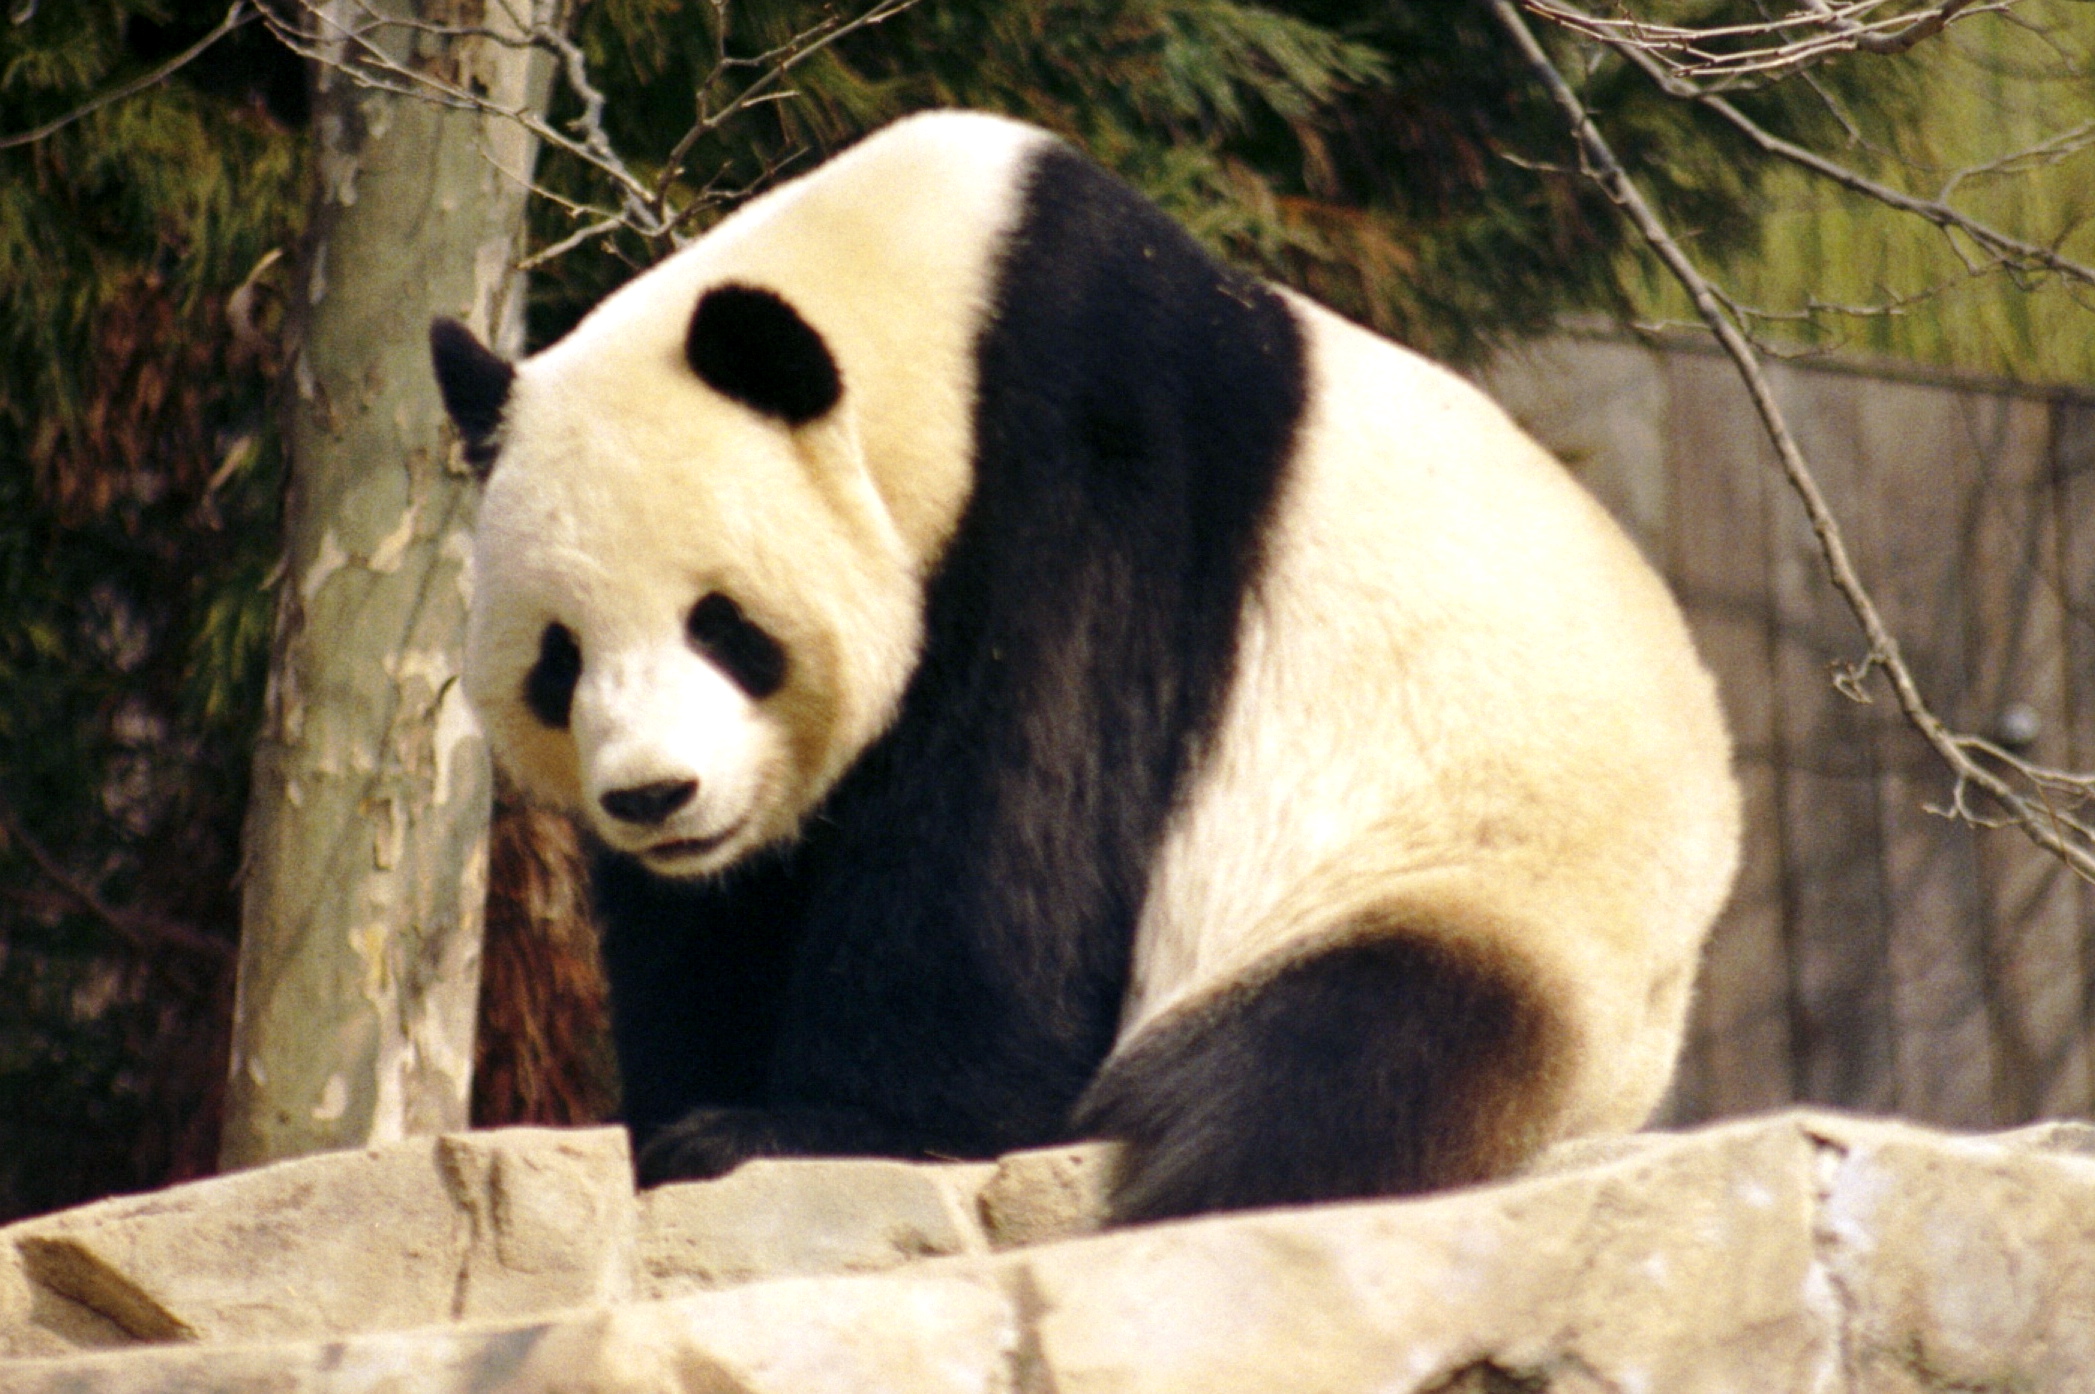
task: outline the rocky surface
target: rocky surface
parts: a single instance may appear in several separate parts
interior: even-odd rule
[[[0,1389],[30,1394],[186,1388],[269,1391],[976,1391],[1386,1391],[1390,1394],[2027,1391],[2095,1389],[2095,1128],[2070,1123],[1973,1138],[1820,1113],[1793,1113],[1699,1130],[1569,1146],[1511,1182],[1428,1198],[1230,1216],[1095,1234],[1104,1151],[1061,1148],[977,1166],[815,1161],[753,1164],[720,1181],[632,1195],[624,1137],[617,1130],[519,1130],[423,1140],[299,1161],[47,1217],[0,1230]]]

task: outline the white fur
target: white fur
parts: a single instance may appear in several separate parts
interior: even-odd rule
[[[1738,832],[1737,803],[1717,697],[1668,592],[1612,520],[1495,406],[1459,377],[1297,298],[1309,329],[1313,400],[1261,589],[1249,607],[1237,683],[1206,767],[1167,835],[1140,930],[1122,1041],[1171,1008],[1361,916],[1470,940],[1527,968],[1560,1018],[1564,1094],[1552,1134],[1639,1125],[1663,1094],[1677,1052],[1699,947],[1731,884]]]
[[[1002,229],[1015,214],[1013,166],[1040,132],[991,117],[949,115],[906,122],[742,209],[699,242],[609,298],[558,344],[520,365],[504,422],[505,451],[483,501],[474,563],[482,597],[468,633],[468,687],[510,772],[539,798],[580,811],[612,845],[634,850],[741,829],[709,854],[656,861],[658,871],[697,875],[795,834],[801,817],[889,722],[920,647],[923,582],[969,495],[975,335]],[[790,431],[710,391],[683,362],[684,336],[702,289],[729,280],[791,290],[791,303],[820,333],[844,370],[843,406],[806,430]],[[765,704],[734,703],[684,638],[684,616],[701,593],[725,589],[789,650],[788,688]],[[558,621],[579,635],[585,664],[568,732],[548,732],[523,708],[522,687],[546,623]],[[641,835],[605,815],[597,799],[635,776],[697,779],[700,796],[663,827]]]
[[[1563,1088],[1536,1139],[1640,1123],[1663,1090],[1682,1031],[1696,952],[1731,880],[1739,816],[1715,694],[1666,590],[1605,514],[1489,402],[1449,373],[1300,300],[1314,388],[1216,738],[1165,836],[1139,931],[1123,1043],[1161,1016],[1319,939],[1386,923],[1471,943],[1526,972],[1561,1026]],[[1016,201],[1013,170],[1040,133],[993,118],[945,113],[906,121],[765,198],[606,302],[567,339],[521,366],[479,532],[468,682],[505,762],[539,795],[584,811],[613,843],[634,850],[734,833],[709,852],[656,859],[661,871],[702,873],[787,837],[892,716],[921,644],[923,584],[969,496],[975,336]],[[727,279],[778,288],[831,346],[845,378],[842,410],[793,433],[713,394],[683,364],[682,338],[701,289]],[[684,642],[683,615],[708,588],[727,589],[793,656],[786,690],[750,704]],[[585,666],[569,733],[547,732],[522,708],[521,687],[546,623],[557,619],[581,637]],[[638,840],[597,808],[601,792],[638,781],[690,777],[701,794],[662,829]]]

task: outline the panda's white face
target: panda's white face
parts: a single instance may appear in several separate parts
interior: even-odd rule
[[[507,365],[455,323],[432,328],[438,382],[471,464],[492,467],[478,520],[465,684],[502,766],[531,795],[579,814],[605,841],[668,874],[703,875],[797,832],[803,819],[893,718],[921,648],[924,587],[971,491],[976,328],[1018,182],[1011,172],[1040,135],[987,118],[920,125],[921,141],[861,146],[826,165],[824,178],[783,184],[609,297],[559,342],[521,364]]]
[[[864,473],[846,408],[795,428],[721,396],[691,374],[675,346],[649,356],[643,336],[579,334],[519,367],[505,412],[504,443],[484,494],[478,528],[464,681],[505,769],[533,795],[584,816],[603,841],[665,875],[702,876],[795,833],[803,817],[890,719],[914,660],[921,623],[921,585]]]
[[[548,685],[537,666],[526,679],[528,700],[534,681],[555,691],[574,673],[568,728],[578,757],[582,805],[607,844],[635,854],[664,874],[702,873],[738,856],[762,832],[763,818],[781,804],[778,787],[791,776],[785,732],[762,704],[769,691],[749,688],[736,672],[672,634],[668,643],[658,635],[635,635],[622,648],[606,643],[595,662],[583,663],[575,640]],[[719,591],[710,591],[692,606],[693,617],[713,606],[735,604]],[[775,642],[744,620],[754,647],[780,654]],[[782,667],[782,657],[764,661]],[[699,626],[687,619],[686,633]]]

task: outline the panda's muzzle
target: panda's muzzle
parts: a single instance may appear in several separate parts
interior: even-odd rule
[[[646,828],[658,827],[672,815],[690,803],[699,789],[695,779],[664,780],[607,792],[600,796],[599,803],[610,816],[624,823]]]
[[[638,829],[656,829],[693,802],[699,788],[696,779],[658,781],[607,792],[598,798],[601,808],[620,823]],[[732,839],[744,826],[740,822],[711,835],[672,838],[640,849],[640,855],[652,862],[663,863],[707,856]]]
[[[740,832],[743,825],[739,823],[717,834],[701,837],[673,839],[646,848],[643,856],[652,862],[661,863],[706,856],[719,848]]]

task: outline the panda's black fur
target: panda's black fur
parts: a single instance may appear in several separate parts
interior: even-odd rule
[[[1127,1143],[1114,1198],[1117,1219],[1151,1219],[1211,1209],[1418,1190],[1502,1171],[1549,1131],[1529,1122],[1558,1077],[1558,1016],[1515,957],[1357,916],[1315,953],[1277,954],[1123,1042],[1134,940],[1161,839],[1210,755],[1314,384],[1300,315],[1274,289],[1218,263],[1148,201],[1064,146],[1029,150],[1013,219],[1001,235],[975,347],[972,491],[924,583],[921,647],[894,718],[802,821],[798,834],[699,880],[669,879],[608,848],[595,865],[625,1109],[645,1183],[719,1174],[750,1155],[822,1153],[970,1158],[1091,1135]],[[728,279],[702,292],[682,348],[690,370],[724,397],[796,429],[827,415],[855,378],[782,290]],[[509,367],[443,325],[433,335],[439,382],[470,454],[498,455]],[[533,711],[565,713],[583,660],[558,658],[549,694],[543,654],[527,678]],[[749,641],[777,644],[753,619]]]
[[[896,723],[827,801],[800,847],[704,888],[671,888],[624,858],[608,858],[599,875],[627,1112],[650,1182],[722,1169],[746,1150],[886,1151],[974,1158],[1072,1136],[1071,1111],[1113,1046],[1149,860],[1177,789],[1229,682],[1237,619],[1305,390],[1294,324],[1270,289],[1217,263],[1153,206],[1073,152],[1052,150],[1033,171],[981,337],[976,490],[928,593],[925,653]],[[1223,1087],[1236,1043],[1214,1032],[1212,1063],[1181,1050],[1155,1064],[1203,1095]],[[1302,1137],[1286,1101],[1273,1116],[1232,1119],[1266,1137]],[[734,342],[704,348],[705,307],[694,323],[694,362],[746,363]],[[1122,1078],[1097,1121],[1134,1116],[1144,1083]],[[1368,1177],[1301,1177],[1302,1195],[1377,1188]],[[796,364],[772,385],[780,416],[791,414],[807,373]],[[804,1112],[679,1120],[699,1105],[771,1110],[784,1103]],[[1197,1191],[1155,1197],[1158,1212],[1220,1202]],[[714,382],[726,394],[774,410],[747,382]],[[1328,1149],[1304,1137],[1303,1148],[1357,1168],[1357,1148]],[[734,1002],[729,1030],[692,1008]],[[672,966],[658,946],[682,937],[688,952]],[[1306,1062],[1273,1054],[1258,1053],[1290,1075]]]

